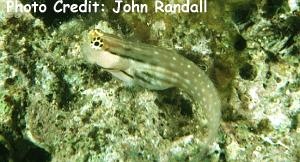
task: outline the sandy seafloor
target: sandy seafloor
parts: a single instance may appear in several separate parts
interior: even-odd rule
[[[5,0],[0,0],[0,162],[26,161],[30,162],[57,161],[182,161],[220,161],[237,162],[260,161],[293,162],[300,161],[300,37],[299,33],[300,25],[299,1],[295,0],[229,1],[209,1],[207,13],[190,14],[142,13],[115,14],[110,10],[115,4],[111,1],[105,1],[105,11],[97,14],[69,14],[61,15],[48,12],[44,14],[18,13],[6,13]],[[222,116],[217,139],[206,154],[200,156],[197,142],[202,140],[196,135],[203,131],[193,124],[197,116],[193,114],[195,105],[186,95],[176,88],[161,91],[149,90],[142,87],[126,85],[98,66],[87,63],[80,52],[83,34],[96,26],[107,32],[113,33],[128,40],[136,41],[176,50],[179,54],[194,62],[206,73],[215,84],[222,102]],[[153,1],[142,1],[152,7]],[[51,1],[36,1],[50,4]],[[24,5],[29,1],[23,0]]]

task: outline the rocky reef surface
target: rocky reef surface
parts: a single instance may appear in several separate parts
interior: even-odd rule
[[[68,13],[60,15],[53,13],[6,13],[5,0],[0,0],[0,161],[178,161],[300,161],[300,36],[299,31],[300,21],[299,0],[274,0],[248,1],[234,0],[227,2],[209,1],[208,13],[202,14],[181,13],[177,14],[155,13],[125,13],[115,14],[110,10],[116,3],[105,1],[105,12],[86,14],[76,14]],[[107,32],[113,33],[127,39],[174,49],[180,54],[191,60],[204,70],[215,84],[222,100],[222,119],[218,138],[205,156],[198,157],[197,141],[201,140],[196,135],[199,130],[193,126],[193,111],[194,103],[178,89],[171,89],[160,91],[148,90],[137,86],[129,87],[113,77],[98,66],[87,63],[79,52],[83,33],[96,26]],[[41,0],[36,2],[54,5],[49,1]],[[145,1],[149,6],[153,6],[153,1]],[[24,5],[31,1],[21,0]],[[71,0],[65,2],[76,3]]]

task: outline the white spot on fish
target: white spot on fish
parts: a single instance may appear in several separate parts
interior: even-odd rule
[[[193,90],[190,92],[193,94],[197,93]]]
[[[191,81],[190,80],[186,80],[187,83],[190,84],[191,84]]]
[[[175,68],[176,66],[172,61],[170,64],[171,67]]]
[[[135,47],[136,50],[141,51],[143,50],[140,48]]]

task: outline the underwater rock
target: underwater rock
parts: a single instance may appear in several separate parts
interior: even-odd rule
[[[128,13],[116,14],[108,10],[100,14],[74,15],[69,18],[65,17],[56,21],[46,21],[47,16],[14,13],[10,14],[4,12],[4,0],[0,0],[0,147],[1,151],[0,160],[16,159],[20,161],[33,160],[33,154],[38,153],[43,161],[182,161],[202,160],[213,161],[299,161],[299,118],[300,106],[299,61],[300,37],[297,29],[299,10],[290,11],[292,1],[276,3],[272,1],[253,2],[236,0],[228,2],[221,1],[215,2],[209,0],[207,14],[202,14]],[[205,156],[198,156],[201,151],[198,146],[201,142],[201,138],[207,128],[198,123],[204,123],[201,111],[194,111],[197,106],[188,95],[176,89],[169,89],[162,91],[149,90],[141,87],[124,85],[101,68],[86,62],[80,52],[83,33],[96,27],[106,32],[131,40],[176,50],[179,54],[193,62],[206,73],[216,86],[222,102],[222,119],[217,138]],[[115,7],[113,2],[108,2],[104,4],[108,8]],[[146,1],[149,6],[153,5],[153,1]],[[241,8],[249,4],[251,9]],[[179,0],[173,1],[179,4]],[[240,12],[244,13],[239,17]]]

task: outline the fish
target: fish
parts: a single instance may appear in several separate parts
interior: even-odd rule
[[[99,65],[105,70],[109,72],[116,77],[130,85],[137,85],[154,90],[162,90],[173,87],[177,87],[182,91],[187,93],[191,97],[192,101],[199,105],[199,109],[202,108],[207,120],[207,138],[203,139],[203,142],[209,145],[213,143],[218,133],[221,115],[221,102],[216,88],[208,76],[194,63],[178,53],[174,50],[147,44],[129,41],[111,34],[105,33],[97,29],[92,29],[87,34],[82,47],[82,52],[88,62]]]

